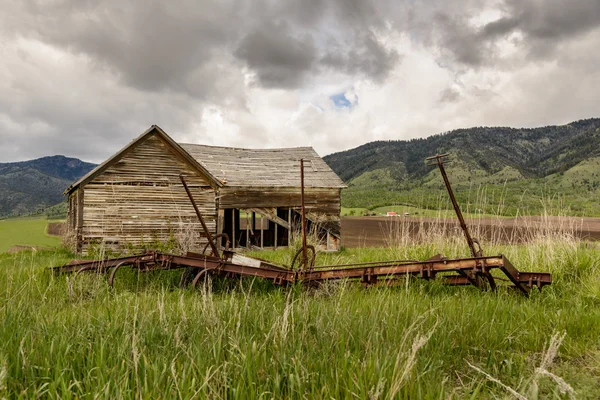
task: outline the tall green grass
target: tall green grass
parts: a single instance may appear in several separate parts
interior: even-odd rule
[[[45,267],[65,263],[73,256],[66,251],[5,254],[0,257],[0,398],[227,398],[238,399],[320,398],[400,399],[495,398],[510,397],[510,389],[529,399],[556,398],[598,398],[600,394],[600,253],[597,245],[565,238],[545,237],[520,246],[486,245],[487,254],[504,253],[519,269],[552,272],[555,283],[527,299],[503,289],[496,293],[480,292],[470,287],[447,287],[414,279],[396,288],[362,288],[350,282],[331,282],[315,290],[275,287],[264,281],[249,279],[207,282],[198,290],[177,290],[180,271],[140,274],[128,271],[119,272],[112,290],[101,275],[52,276]],[[319,253],[318,264],[411,258],[424,259],[441,251],[448,256],[466,255],[458,240],[440,240],[435,243],[414,243],[383,249],[348,249],[338,253]],[[252,253],[263,258],[289,264],[294,251],[290,249]]]

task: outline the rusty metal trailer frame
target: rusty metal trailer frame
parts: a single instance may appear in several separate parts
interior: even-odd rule
[[[227,248],[220,250],[215,241],[220,235],[213,237],[208,229],[183,176],[180,177],[204,231],[204,236],[208,242],[203,253],[189,253],[183,256],[152,251],[132,256],[99,260],[75,260],[68,264],[53,268],[54,273],[85,272],[109,273],[108,283],[112,286],[117,272],[122,266],[128,266],[141,272],[178,269],[186,269],[180,281],[180,286],[185,286],[189,279],[194,287],[202,279],[210,275],[232,278],[245,276],[262,278],[283,286],[299,284],[314,286],[326,281],[344,279],[360,281],[363,286],[384,285],[392,285],[404,281],[399,278],[412,276],[428,280],[436,280],[445,285],[472,285],[483,290],[497,290],[499,280],[508,282],[508,286],[527,296],[533,287],[541,288],[552,283],[551,273],[520,272],[502,255],[485,257],[477,239],[472,238],[466,224],[453,192],[444,168],[444,161],[448,155],[443,154],[427,158],[428,161],[435,160],[431,165],[438,165],[442,176],[471,252],[472,257],[468,258],[451,259],[438,255],[425,261],[407,260],[396,260],[335,265],[315,266],[316,251],[313,247],[306,244],[306,227],[304,221],[304,204],[302,204],[302,245],[293,259],[291,266],[287,267],[234,252]],[[304,187],[303,160],[301,160],[301,189],[303,195]],[[493,269],[505,274],[506,278],[499,277],[492,274]],[[204,254],[210,245],[210,254]],[[308,250],[312,252],[309,259]]]
[[[128,266],[142,272],[188,268],[198,269],[193,281],[194,287],[202,276],[215,275],[228,277],[247,276],[263,278],[271,281],[275,284],[284,286],[297,283],[308,284],[318,284],[328,280],[357,279],[365,286],[386,284],[391,285],[397,283],[400,276],[412,276],[429,280],[439,279],[444,285],[469,285],[474,283],[472,277],[485,275],[496,269],[504,273],[513,288],[526,295],[534,287],[541,288],[552,283],[550,273],[520,272],[503,255],[482,257],[451,259],[439,257],[424,261],[410,261],[398,260],[342,265],[314,266],[312,270],[290,269],[266,261],[240,255],[230,251],[224,251],[222,258],[211,255],[189,254],[182,256],[152,251],[144,254],[120,258],[76,261],[66,265],[53,268],[56,273],[87,272],[110,273],[108,283],[112,285],[117,271],[123,266]],[[479,285],[478,288],[495,290],[498,285]],[[457,274],[446,275],[453,272]]]

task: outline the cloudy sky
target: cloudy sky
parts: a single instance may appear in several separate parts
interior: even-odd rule
[[[267,147],[314,146],[321,155],[351,148],[373,140],[423,137],[456,128],[487,125],[530,127],[566,123],[577,119],[600,116],[600,0],[481,0],[383,1],[339,0],[241,1],[2,0],[0,20],[0,163],[60,153],[99,163],[155,123],[178,141],[241,147]]]

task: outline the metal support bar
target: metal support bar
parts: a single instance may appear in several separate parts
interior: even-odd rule
[[[302,269],[305,270],[307,266],[308,261],[306,247],[307,249],[306,236],[306,219],[305,206],[304,183],[304,159],[300,159],[300,171],[301,193],[301,214],[302,222],[301,220],[302,226]]]
[[[207,239],[211,247],[214,256],[219,256],[219,252],[217,247],[207,226],[202,215],[199,210],[192,195],[190,191],[183,175],[180,175],[180,179],[193,207],[205,233]]]
[[[426,160],[437,160],[434,162],[427,165],[437,165],[439,168],[454,209],[464,234],[473,257],[477,257],[483,255],[479,242],[471,237],[470,233],[466,224],[461,210],[456,199],[444,167],[444,158],[449,157],[448,153],[444,154],[437,154],[434,156],[426,158]],[[477,251],[474,244],[477,243],[479,248]]]

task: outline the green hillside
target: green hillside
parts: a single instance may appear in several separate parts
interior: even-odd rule
[[[442,179],[437,168],[427,166],[423,159],[437,153],[451,153],[452,162],[447,165],[447,171],[463,206],[477,208],[480,212],[505,215],[530,214],[552,211],[578,215],[600,216],[600,136],[600,119],[587,119],[565,125],[528,129],[481,127],[457,130],[425,138],[406,141],[381,141],[369,143],[354,149],[326,156],[325,160],[350,187],[343,192],[342,203],[345,207],[363,207],[371,209],[386,205],[401,204],[435,209],[448,207]]]
[[[63,191],[75,180],[84,175],[96,166],[93,164],[84,162],[78,159],[61,156],[52,156],[29,161],[10,163],[0,163],[0,218],[15,216],[44,213],[47,208],[63,201]]]

